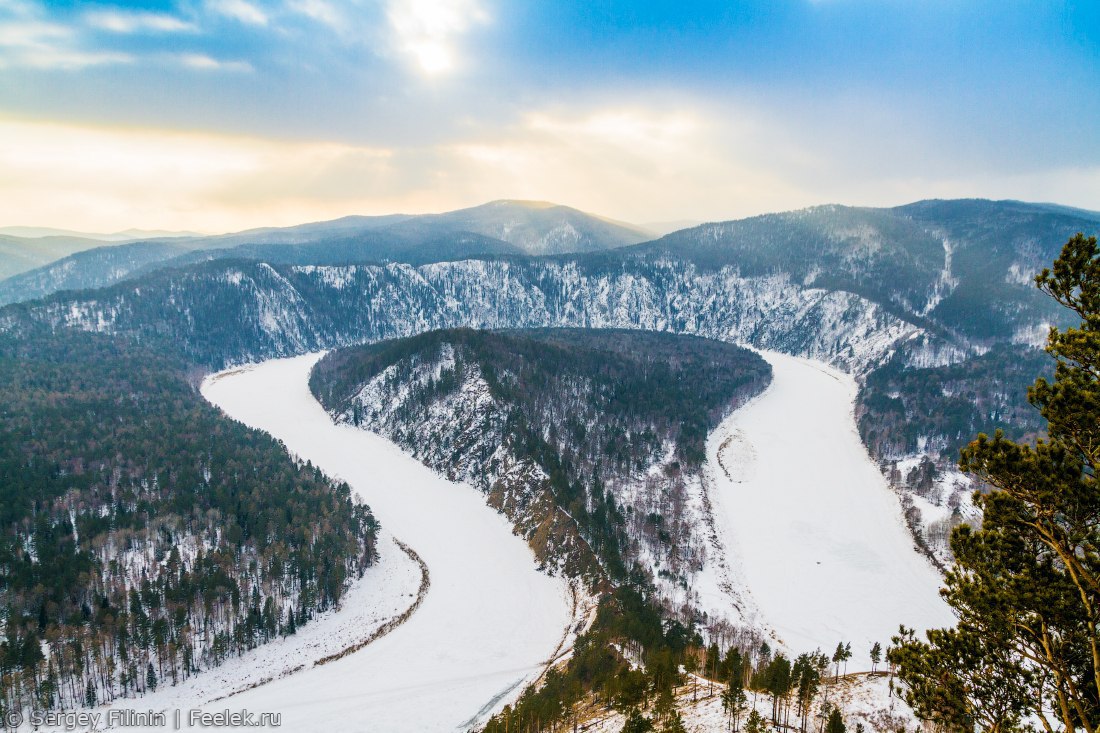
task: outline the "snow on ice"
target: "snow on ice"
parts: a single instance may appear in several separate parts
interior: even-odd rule
[[[707,444],[713,479],[710,492],[718,527],[723,530],[733,586],[748,588],[754,610],[790,651],[797,654],[819,648],[831,655],[838,642],[852,643],[852,669],[869,669],[869,649],[876,640],[886,646],[900,623],[919,630],[952,625],[955,618],[937,593],[942,579],[926,558],[918,553],[903,519],[899,502],[861,443],[852,413],[857,384],[851,376],[818,362],[772,352],[761,352],[773,367],[773,382],[761,396],[726,419]],[[729,596],[711,592],[713,610],[720,615]],[[745,617],[745,604],[726,615]]]

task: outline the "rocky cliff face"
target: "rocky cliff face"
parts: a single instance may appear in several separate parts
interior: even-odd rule
[[[156,338],[167,336],[194,360],[215,366],[414,334],[428,330],[464,326],[480,328],[548,327],[633,328],[698,335],[818,358],[859,374],[884,361],[900,342],[938,343],[925,330],[859,295],[799,285],[783,275],[744,277],[731,267],[708,272],[671,260],[603,268],[570,262],[468,260],[415,267],[403,264],[332,267],[310,266],[277,267],[262,263],[212,263],[199,269],[163,275],[134,284],[48,301],[29,310],[31,317],[59,326]],[[926,353],[949,359],[950,348]]]

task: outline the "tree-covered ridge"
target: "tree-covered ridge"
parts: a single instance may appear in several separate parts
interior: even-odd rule
[[[0,304],[19,302],[45,296],[60,290],[100,287],[160,270],[216,259],[251,259],[274,263],[307,265],[398,262],[418,264],[476,257],[538,255],[596,251],[642,242],[650,238],[649,233],[627,224],[614,222],[563,206],[528,201],[496,201],[477,207],[435,215],[350,216],[335,220],[289,227],[256,229],[233,234],[136,241],[113,249],[96,242],[49,242],[0,236],[0,279]],[[29,249],[43,250],[26,256]]]
[[[317,363],[310,386],[322,404],[340,419],[381,432],[441,472],[486,488],[490,502],[507,512],[518,503],[529,520],[518,525],[539,553],[541,542],[561,543],[568,557],[561,570],[597,581],[599,608],[591,628],[578,639],[568,660],[547,670],[543,679],[487,723],[485,731],[566,730],[591,711],[651,709],[673,719],[672,691],[683,682],[682,666],[740,689],[768,690],[778,699],[793,696],[789,674],[780,681],[775,670],[792,665],[785,657],[773,657],[754,629],[712,631],[713,644],[704,645],[696,617],[670,605],[662,593],[671,573],[688,573],[698,541],[698,516],[686,521],[685,496],[700,478],[707,434],[729,411],[763,390],[770,381],[770,367],[758,355],[729,343],[646,331],[558,329],[483,331],[453,329],[334,351]],[[803,692],[808,701],[817,693],[821,664],[804,654]],[[746,697],[729,696],[743,713]]]
[[[1031,287],[1030,278],[1058,254],[1058,244],[1076,232],[1100,232],[1100,213],[1047,205],[1008,201],[966,200],[932,201],[885,209],[830,205],[705,225],[672,233],[657,241],[622,250],[621,257],[659,254],[710,269],[733,266],[746,275],[787,273],[793,280],[817,287],[854,292],[895,310],[902,317],[915,318],[967,340],[988,343],[1015,339],[1042,320],[1062,323],[1066,316]]]
[[[987,353],[950,365],[923,368],[906,364],[906,354],[899,353],[883,366],[869,373],[860,389],[856,409],[861,437],[873,456],[880,460],[896,459],[917,453],[928,453],[953,461],[964,446],[979,432],[991,433],[997,427],[1005,428],[1013,439],[1023,439],[1045,429],[1044,418],[1026,401],[1026,388],[1033,380],[1036,373],[1053,372],[1052,359],[1041,350],[1019,345],[997,345]]]
[[[877,363],[892,344],[884,343],[872,350],[860,335],[866,321],[877,336],[893,341],[919,330],[963,356],[998,342],[1038,342],[1046,333],[1043,325],[1065,316],[1028,286],[1028,278],[1056,254],[1049,244],[1077,232],[1100,230],[1100,215],[1010,202],[926,202],[894,210],[830,206],[704,226],[677,232],[653,243],[602,252],[534,258],[497,253],[451,263],[367,265],[354,243],[328,253],[288,244],[274,245],[298,253],[289,258],[265,249],[241,249],[234,258],[160,271],[96,291],[58,293],[44,301],[5,311],[6,316],[151,338],[166,336],[194,361],[210,366],[409,335],[437,328],[589,327],[633,327],[703,335],[821,358],[858,373]]]
[[[709,224],[675,232],[655,242],[637,247],[637,251],[682,257],[708,269],[731,265],[750,275],[786,272],[796,279],[820,287],[849,290],[867,294],[886,303],[894,302],[916,312],[925,306],[943,262],[943,241],[925,228],[886,209],[821,206],[810,209],[757,216],[741,220]]]
[[[706,551],[688,516],[689,493],[698,487],[707,433],[734,407],[761,391],[770,380],[770,367],[757,355],[733,345],[705,339],[639,331],[554,329],[491,332],[458,329],[336,351],[317,363],[310,386],[323,405],[339,418],[383,432],[436,470],[479,486],[490,493],[490,502],[510,515],[543,559],[561,564],[566,573],[622,580],[632,574],[642,552],[647,550],[670,580],[679,580],[701,568]]]
[[[414,335],[430,330],[461,327],[492,328],[584,327],[634,328],[692,334],[821,358],[857,371],[882,358],[895,341],[920,330],[854,294],[805,288],[781,275],[745,279],[732,270],[704,273],[689,263],[663,261],[625,263],[591,260],[566,262],[530,259],[518,261],[462,261],[412,267],[408,265],[290,266],[241,261],[218,261],[152,275],[146,279],[94,291],[59,294],[40,302],[14,305],[0,310],[0,330],[28,322],[127,335],[146,343],[159,342],[197,363],[216,368],[247,361]]]
[[[970,337],[992,341],[1014,339],[1018,328],[1036,325],[1028,322],[1038,313],[1054,324],[1073,325],[1066,313],[1032,286],[1034,277],[1060,254],[1061,245],[1075,233],[1100,234],[1100,213],[1047,204],[962,199],[958,200],[927,200],[895,208],[893,212],[942,237],[953,245],[952,270],[958,285],[947,293],[931,315],[946,327]],[[1047,334],[1043,328],[1032,334],[1031,343],[1040,347]]]
[[[336,604],[349,581],[373,562],[376,525],[367,508],[352,501],[347,485],[333,483],[309,465],[298,464],[270,437],[225,418],[198,395],[196,375],[182,364],[119,339],[67,331],[13,334],[0,339],[0,597],[5,634],[0,646],[0,704],[7,709],[30,705],[43,708],[91,705],[178,681],[279,635],[290,633],[314,614]]]
[[[437,357],[444,344],[449,344],[482,370],[494,398],[514,406],[536,423],[535,415],[565,422],[587,452],[586,459],[604,466],[598,454],[606,454],[610,471],[648,465],[649,454],[630,467],[627,442],[642,438],[641,451],[659,450],[658,437],[674,442],[677,458],[695,467],[703,461],[706,433],[730,410],[733,403],[759,392],[770,379],[770,368],[760,357],[743,348],[710,339],[633,330],[541,329],[489,331],[455,329],[432,332],[409,338],[333,351],[318,363],[311,377],[311,387],[328,409],[345,412],[362,386],[386,369],[406,360],[412,363]],[[587,428],[580,423],[584,417],[555,402],[553,395],[567,389],[566,382],[581,379],[592,381],[593,403],[576,406],[600,415],[600,422]],[[425,403],[447,388],[437,383],[436,392],[426,391],[422,398]]]

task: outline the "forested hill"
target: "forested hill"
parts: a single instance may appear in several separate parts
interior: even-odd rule
[[[413,335],[435,329],[565,327],[637,328],[691,334],[822,359],[866,379],[860,407],[863,435],[889,475],[926,456],[949,468],[969,426],[981,429],[1002,424],[1018,435],[1036,428],[1022,391],[1000,387],[1019,383],[1011,366],[1021,360],[1034,362],[1049,325],[1065,315],[1037,292],[1031,279],[1075,231],[1100,232],[1100,214],[1038,204],[984,201],[926,201],[890,210],[829,206],[693,228],[650,243],[601,252],[533,258],[513,255],[418,264],[319,264],[226,259],[161,271],[103,289],[64,293],[0,310],[0,332],[35,324],[117,334],[180,353],[186,360],[213,367]],[[992,368],[998,377],[962,388],[974,392],[981,414],[960,406],[960,396],[925,389],[943,368]],[[957,483],[940,491],[931,517],[971,491]],[[981,358],[991,349],[1005,359]]]
[[[382,433],[440,473],[472,483],[488,493],[490,503],[509,516],[545,564],[570,574],[621,581],[638,573],[668,590],[666,597],[688,602],[676,590],[707,563],[701,481],[707,434],[729,412],[759,392],[770,382],[770,366],[753,352],[714,340],[641,331],[556,329],[489,331],[461,329],[443,331],[332,352],[317,364],[309,382],[315,395],[337,419]]]
[[[295,287],[315,329],[327,335],[356,328],[354,320],[339,312],[332,323],[322,322],[333,299],[348,307],[403,268],[412,282],[394,284],[413,298],[422,279],[434,286],[440,278],[471,280],[476,270],[489,273],[509,265],[518,278],[529,273],[538,303],[554,306],[561,295],[584,298],[583,285],[571,273],[589,282],[629,276],[648,289],[676,289],[676,303],[689,298],[676,281],[691,281],[692,289],[735,280],[774,292],[780,280],[786,289],[849,294],[952,342],[987,347],[997,342],[1040,343],[1047,322],[1058,322],[1064,315],[1031,287],[1031,279],[1073,233],[1100,233],[1100,213],[1016,201],[922,201],[893,209],[826,206],[710,224],[679,231],[652,242],[630,246],[640,235],[572,210],[520,202],[501,202],[436,217],[360,217],[281,230],[265,230],[202,241],[170,240],[87,253],[0,284],[0,302],[41,296],[61,288],[89,288],[126,279],[126,286],[102,291],[93,298],[104,311],[105,327],[151,299],[171,299],[213,273],[249,275],[261,261],[271,265]],[[325,278],[349,287],[326,288],[328,281],[300,286],[299,270],[320,265],[335,271]],[[689,300],[682,329],[675,326],[680,314],[665,307],[669,330],[692,330],[689,318],[706,317]],[[468,312],[467,320],[429,325],[590,325],[580,322],[475,324]],[[283,283],[261,275],[258,289],[276,292]],[[168,314],[144,313],[141,318],[161,317],[165,328],[178,328]],[[87,294],[68,294],[58,300],[84,305]],[[357,340],[403,334],[370,334],[359,325]],[[174,257],[172,247],[200,250]],[[421,309],[441,314],[445,302]],[[599,325],[627,325],[608,320]],[[184,295],[180,308],[191,307]],[[218,260],[205,266],[195,260]],[[530,254],[557,254],[533,259]]]
[[[1031,286],[1034,275],[1057,256],[1063,243],[1076,232],[1100,233],[1100,212],[1013,201],[963,200],[929,200],[889,209],[829,205],[711,224],[675,232],[656,241],[616,252],[617,257],[673,257],[706,269],[734,268],[745,277],[783,272],[797,282],[830,290],[847,290],[894,309],[904,318],[922,318],[962,337],[984,343],[1009,340],[1034,342],[1046,336],[1044,330],[1028,334],[1040,321],[1059,322],[1066,315]]]
[[[643,327],[734,340],[824,359],[859,373],[885,361],[898,342],[919,331],[929,339],[907,344],[912,363],[943,365],[1001,343],[1038,344],[1063,314],[1035,291],[1030,279],[1071,234],[1100,232],[1100,215],[1012,202],[925,202],[892,210],[824,207],[698,227],[670,235],[656,242],[599,253],[538,258],[481,256],[475,259],[419,264],[356,264],[350,251],[291,246],[292,257],[224,259],[159,272],[99,290],[59,294],[0,315],[21,313],[38,321],[149,338],[160,335],[203,364],[217,365],[418,333],[431,328],[565,326]]]
[[[0,707],[71,708],[99,703],[177,682],[268,640],[289,633],[340,598],[348,582],[373,562],[376,525],[367,507],[353,503],[347,486],[329,481],[319,471],[296,462],[271,437],[225,418],[199,396],[194,371],[182,362],[113,336],[30,328],[0,336],[0,594],[4,631],[0,647]]]

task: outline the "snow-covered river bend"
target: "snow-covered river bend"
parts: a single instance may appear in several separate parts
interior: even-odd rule
[[[497,701],[517,695],[524,683],[538,675],[572,623],[572,609],[565,583],[537,571],[531,549],[512,533],[507,521],[486,505],[480,491],[442,479],[383,438],[351,427],[335,425],[308,391],[308,375],[319,354],[276,360],[206,381],[202,394],[232,417],[281,439],[290,451],[346,482],[372,509],[388,535],[401,539],[418,553],[429,568],[431,586],[421,606],[404,625],[357,652],[325,666],[315,667],[233,697],[229,708],[283,712],[282,728],[293,731],[460,731]]]
[[[761,352],[773,368],[773,380],[767,391],[724,421],[707,442],[714,511],[728,551],[734,582],[746,585],[760,617],[795,654],[819,648],[831,655],[838,642],[852,643],[851,669],[867,669],[870,645],[877,640],[885,648],[900,623],[920,629],[953,625],[955,619],[937,593],[942,579],[928,561],[918,553],[904,523],[899,502],[866,451],[857,432],[852,408],[857,388],[854,378],[819,362],[773,352]]]
[[[405,624],[356,652],[321,667],[306,658],[303,670],[214,703],[218,697],[247,686],[258,674],[281,675],[301,648],[318,657],[313,638],[347,630],[348,615],[340,622],[325,619],[306,626],[283,652],[276,643],[146,698],[118,702],[123,707],[170,709],[174,707],[282,712],[282,729],[297,731],[461,731],[515,695],[537,675],[576,623],[567,585],[536,570],[532,552],[475,489],[442,479],[382,437],[351,427],[335,425],[308,391],[308,374],[319,355],[314,354],[227,372],[205,381],[202,394],[232,417],[277,437],[294,453],[349,483],[382,522],[383,562],[356,585],[344,603],[361,605],[363,613],[349,615],[353,629],[393,617],[411,602],[420,572],[391,543],[396,536],[417,551],[430,571],[431,585],[420,607]],[[764,351],[775,373],[767,391],[723,422],[708,440],[708,471],[715,527],[726,551],[724,578],[751,607],[747,616],[772,628],[791,652],[833,649],[838,641],[852,642],[852,669],[863,669],[871,642],[887,642],[899,623],[920,628],[952,624],[952,616],[938,595],[939,576],[914,549],[896,501],[857,435],[851,409],[856,388],[853,378],[814,361]],[[704,604],[723,614],[732,611],[729,594],[704,593]],[[253,676],[237,681],[235,668]]]

